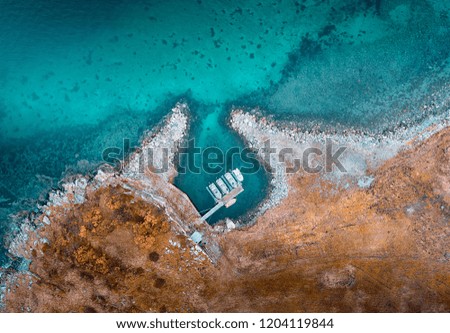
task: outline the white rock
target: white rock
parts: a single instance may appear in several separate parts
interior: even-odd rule
[[[45,225],[50,225],[51,221],[50,220],[47,216],[44,216],[43,221],[43,223],[47,224]]]

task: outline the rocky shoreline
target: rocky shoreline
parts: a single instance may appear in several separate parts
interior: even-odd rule
[[[294,159],[301,160],[303,152],[310,148],[320,149],[322,152],[326,151],[326,144],[328,139],[338,147],[345,147],[343,166],[347,166],[345,173],[341,174],[334,169],[327,173],[321,172],[324,179],[331,180],[343,187],[355,186],[366,187],[372,182],[371,173],[385,161],[393,157],[405,148],[410,148],[422,142],[450,125],[450,110],[438,116],[433,116],[409,128],[400,128],[394,133],[370,135],[357,130],[350,129],[342,133],[324,132],[314,128],[306,132],[291,122],[287,123],[274,121],[265,116],[259,109],[244,111],[241,107],[232,110],[229,120],[230,127],[237,132],[250,148],[255,150],[262,161],[271,171],[272,175],[268,197],[259,206],[252,222],[269,209],[279,205],[288,195],[290,174],[286,174],[286,169],[293,166]],[[280,161],[278,154],[270,155],[270,162],[263,160],[263,151],[268,140],[277,153],[286,148],[293,150],[285,161]],[[306,170],[297,170],[301,173]]]
[[[100,167],[96,175],[93,179],[89,179],[82,175],[72,176],[70,181],[64,182],[63,180],[62,189],[50,192],[48,201],[45,205],[38,207],[41,213],[33,214],[34,220],[26,219],[21,225],[23,226],[22,230],[15,239],[11,242],[10,249],[13,255],[28,257],[30,254],[24,249],[20,250],[22,244],[29,239],[26,235],[30,235],[33,229],[38,230],[40,226],[50,224],[50,218],[53,209],[57,207],[65,207],[71,205],[82,204],[86,199],[87,194],[100,188],[100,187],[109,186],[122,180],[133,179],[141,180],[145,177],[153,177],[157,174],[163,181],[168,182],[176,175],[176,169],[174,168],[173,161],[180,143],[185,139],[188,132],[189,121],[188,114],[189,110],[187,104],[183,103],[178,103],[171,111],[166,118],[161,121],[161,124],[151,131],[145,133],[139,149],[131,155],[121,171],[117,172],[107,165]],[[167,155],[165,157],[169,163],[169,167],[166,173],[154,173],[148,168],[142,169],[142,165],[147,166],[151,164],[161,166],[163,162],[163,150],[167,150]],[[150,155],[142,152],[147,152],[153,150],[153,161],[149,162],[147,157]]]
[[[73,175],[70,180],[62,181],[61,189],[51,192],[45,205],[37,207],[39,212],[29,214],[17,224],[21,227],[10,240],[8,248],[14,268],[4,268],[0,276],[2,289],[0,303],[8,286],[13,285],[20,276],[28,275],[33,276],[27,269],[33,259],[35,248],[44,246],[48,241],[42,231],[46,227],[51,227],[52,220],[69,213],[78,206],[86,202],[96,192],[103,188],[108,188],[120,186],[129,191],[136,197],[161,207],[172,222],[171,227],[178,233],[187,235],[193,230],[204,227],[198,220],[199,215],[187,196],[170,183],[177,172],[174,163],[179,145],[186,139],[189,128],[189,109],[186,103],[179,102],[161,122],[159,126],[144,134],[140,148],[131,154],[120,172],[108,165],[101,166],[94,178],[89,178],[83,175]],[[163,163],[167,164],[165,172],[154,172],[151,166],[161,167]],[[203,251],[194,244],[196,250],[199,254]]]

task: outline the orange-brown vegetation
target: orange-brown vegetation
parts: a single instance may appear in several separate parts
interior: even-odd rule
[[[71,312],[107,312],[118,311],[127,312],[150,311],[201,311],[205,309],[196,305],[196,296],[200,291],[195,282],[201,280],[204,273],[206,259],[202,261],[194,260],[185,236],[173,234],[167,217],[162,210],[129,194],[121,187],[110,188],[96,191],[86,203],[78,206],[67,214],[60,214],[58,219],[54,218],[51,225],[40,231],[48,239],[48,243],[44,244],[34,249],[32,263],[30,269],[33,274],[31,290],[28,286],[29,280],[24,276],[7,296],[8,310],[13,311],[23,311],[28,308],[34,311]],[[181,246],[172,245],[169,240]]]
[[[450,219],[450,130],[437,134],[419,147],[402,153],[374,172],[375,181],[369,189],[352,188],[345,190],[322,180],[316,175],[292,177],[291,184],[293,189],[283,203],[260,218],[254,226],[227,235],[223,240],[225,276],[228,282],[215,298],[216,302],[211,305],[215,310],[238,311],[346,311],[386,311],[390,312],[421,311],[450,311],[449,223]]]

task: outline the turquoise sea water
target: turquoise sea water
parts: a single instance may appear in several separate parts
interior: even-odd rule
[[[177,100],[184,97],[191,101],[195,122],[192,135],[200,146],[216,145],[223,149],[244,144],[226,127],[225,119],[232,104],[253,106],[260,105],[277,117],[327,122],[372,128],[412,121],[424,116],[417,106],[450,77],[449,55],[450,51],[449,2],[434,0],[341,0],[205,1],[104,0],[100,1],[0,0],[0,145],[2,152],[0,163],[0,214],[2,235],[8,235],[12,224],[11,213],[35,207],[36,201],[44,201],[48,190],[57,187],[62,174],[92,171],[101,160],[101,153],[106,147],[119,146],[125,137],[136,143],[143,131],[158,122]],[[248,189],[235,207],[221,211],[217,218],[242,216],[262,199],[267,185],[267,175],[260,172],[246,178]],[[175,184],[187,192],[201,211],[212,204],[203,195],[205,186],[215,175],[188,174],[178,177]]]

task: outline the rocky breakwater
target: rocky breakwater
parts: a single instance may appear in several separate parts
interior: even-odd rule
[[[185,142],[189,127],[189,110],[186,103],[178,103],[166,117],[159,126],[145,134],[139,148],[127,158],[122,168],[119,181],[125,188],[137,190],[142,197],[157,202],[166,210],[169,215],[173,216],[181,230],[188,234],[197,229],[206,227],[199,220],[199,214],[188,197],[171,183],[177,172],[176,157],[179,147]]]
[[[137,151],[127,158],[122,170],[122,175],[129,178],[140,179],[144,177],[152,177],[155,173],[165,180],[170,182],[176,175],[177,166],[173,164],[179,147],[183,142],[189,129],[189,110],[187,104],[183,103],[178,103],[171,111],[160,125],[144,134],[144,137]]]
[[[2,274],[2,301],[5,311],[163,311],[170,310],[177,311],[202,310],[202,305],[196,302],[196,296],[191,293],[189,298],[176,296],[185,292],[202,271],[210,268],[211,262],[202,249],[189,238],[190,232],[208,228],[199,220],[199,215],[187,196],[169,182],[177,174],[174,162],[178,146],[185,140],[189,126],[188,105],[179,102],[155,130],[145,133],[140,147],[128,157],[119,172],[106,164],[92,179],[79,174],[66,180],[61,189],[50,193],[48,202],[39,209],[38,213],[29,214],[21,221],[20,230],[10,242],[9,251],[16,261],[22,262],[22,269],[10,268],[7,274]],[[147,290],[144,294],[137,290]]]
[[[287,197],[290,189],[289,179],[304,175],[319,175],[321,179],[330,181],[340,187],[347,188],[357,186],[363,188],[369,187],[373,180],[372,173],[387,160],[397,155],[400,151],[411,148],[419,144],[432,135],[444,129],[450,125],[450,111],[429,118],[409,128],[400,128],[394,132],[390,132],[383,134],[371,134],[352,129],[346,129],[339,131],[321,131],[316,128],[309,130],[302,130],[291,123],[276,122],[263,115],[260,110],[252,110],[248,112],[241,109],[234,109],[231,114],[230,125],[247,143],[249,147],[255,150],[266,168],[272,173],[271,188],[267,199],[259,208],[259,216],[267,210],[280,204],[283,199]]]

